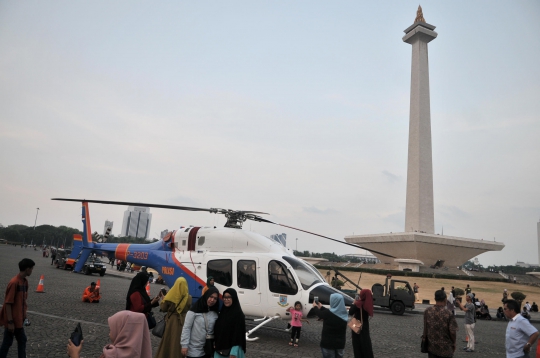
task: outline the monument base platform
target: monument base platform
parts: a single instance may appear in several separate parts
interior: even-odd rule
[[[394,256],[395,257],[388,257],[372,252],[381,262],[395,264],[394,259],[409,259],[418,260],[429,266],[434,265],[439,261],[444,261],[444,266],[458,267],[470,259],[483,253],[490,251],[500,251],[506,246],[502,243],[489,241],[469,239],[449,236],[414,232],[404,232],[402,233],[374,234],[370,235],[353,235],[344,237],[346,242],[360,245],[369,251],[370,249],[378,251]]]

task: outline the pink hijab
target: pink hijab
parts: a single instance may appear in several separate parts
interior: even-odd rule
[[[136,357],[147,358],[152,358],[152,350],[148,324],[144,314],[130,311],[121,311],[108,318],[111,339],[112,343],[106,345],[103,349],[103,353],[100,358],[132,358]]]
[[[360,299],[356,301],[355,300],[355,304],[358,308],[362,309],[362,308],[368,313],[370,317],[373,317],[374,312],[372,292],[368,289],[362,289],[360,293]]]

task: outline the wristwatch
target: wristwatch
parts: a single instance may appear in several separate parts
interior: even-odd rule
[[[530,343],[526,343],[526,346],[532,346],[532,344]]]

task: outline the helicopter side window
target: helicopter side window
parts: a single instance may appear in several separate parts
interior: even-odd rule
[[[237,264],[237,277],[238,287],[241,288],[253,290],[257,287],[256,274],[256,262],[252,260],[239,260]]]
[[[298,287],[292,275],[285,265],[278,261],[270,261],[268,268],[269,276],[269,288],[271,292],[283,294],[290,294],[292,295],[298,293]]]
[[[229,287],[232,285],[232,260],[226,259],[224,260],[214,260],[208,261],[207,266],[207,277],[211,275],[216,283]]]

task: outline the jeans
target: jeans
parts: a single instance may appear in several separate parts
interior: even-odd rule
[[[475,346],[475,342],[474,331],[475,323],[471,324],[465,324],[465,330],[468,337],[468,341],[467,346],[470,350],[474,350]]]
[[[18,358],[26,358],[26,346],[27,338],[25,333],[24,328],[16,328],[13,333],[6,328],[5,328],[3,341],[0,350],[0,358],[6,358],[9,350],[13,342],[13,338],[15,337],[17,341],[18,345]]]
[[[342,358],[344,354],[344,349],[326,349],[321,347],[322,354],[323,358]]]

